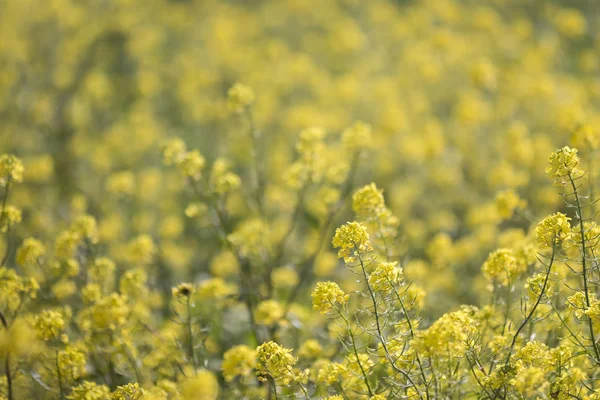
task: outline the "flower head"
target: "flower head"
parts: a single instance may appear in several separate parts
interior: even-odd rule
[[[319,311],[321,314],[325,314],[331,311],[336,303],[340,305],[346,304],[349,298],[349,296],[343,292],[335,282],[318,282],[311,295],[314,309]]]
[[[535,230],[536,242],[540,245],[552,248],[556,244],[560,243],[569,237],[571,232],[570,219],[564,214],[558,212],[543,219],[537,226]]]
[[[18,183],[22,182],[23,176],[24,168],[23,164],[21,160],[15,156],[11,154],[4,154],[0,156],[0,186],[6,186],[10,182]]]
[[[22,214],[21,210],[15,207],[10,205],[6,205],[3,210],[0,214],[0,232],[6,232],[12,228],[15,225],[21,222],[22,218]]]
[[[281,380],[283,384],[287,384],[294,378],[294,374],[292,370],[293,366],[296,364],[297,360],[292,354],[292,350],[285,348],[274,342],[270,341],[262,344],[257,348],[258,358],[258,369],[259,379],[266,379],[266,377],[270,377],[275,380]]]
[[[370,275],[368,279],[369,285],[376,291],[381,291],[383,292],[391,290],[393,286],[402,280],[403,274],[402,268],[398,267],[398,262],[384,262],[379,264],[376,268]]]
[[[574,179],[583,175],[583,171],[578,168],[579,160],[576,149],[566,146],[553,152],[549,158],[548,165],[545,170],[546,174],[552,179],[553,179],[556,186],[566,186],[572,178]]]
[[[236,113],[241,113],[254,102],[255,97],[252,88],[244,84],[238,82],[233,86],[229,89],[227,94],[229,107]]]
[[[180,301],[188,299],[193,294],[194,290],[193,285],[190,283],[182,283],[177,286],[178,287],[173,287],[172,290],[172,294],[174,298]]]
[[[250,375],[253,369],[255,369],[257,364],[257,355],[256,351],[244,345],[239,345],[231,348],[224,353],[222,367],[224,379],[229,382],[240,376],[245,377]]]
[[[270,299],[260,302],[257,306],[255,312],[255,319],[257,323],[265,325],[272,325],[276,323],[284,317],[284,310],[281,304],[275,300]]]
[[[353,200],[353,209],[357,216],[361,218],[367,218],[379,215],[385,208],[385,203],[383,194],[383,190],[379,190],[373,182],[372,184],[367,185],[355,192],[352,198]]]
[[[523,272],[523,267],[527,266],[517,262],[515,255],[511,249],[504,248],[497,250],[489,255],[482,267],[482,271],[485,277],[490,280],[494,280],[505,286],[512,282],[516,276]]]
[[[359,254],[372,250],[372,246],[369,240],[369,237],[366,226],[358,222],[350,222],[338,228],[337,227],[332,243],[335,248],[339,248],[338,257],[343,258],[347,262],[351,262],[355,261]]]
[[[372,127],[368,124],[361,121],[357,121],[350,127],[344,130],[342,134],[342,141],[344,145],[350,152],[355,152],[367,148],[371,147],[372,143]]]

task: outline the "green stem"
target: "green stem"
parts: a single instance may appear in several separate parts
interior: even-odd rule
[[[194,368],[194,372],[197,373],[197,360],[195,352],[194,338],[192,326],[191,303],[191,296],[187,296],[187,326],[189,338],[189,347],[190,355]]]
[[[57,348],[55,353],[56,357],[56,363],[57,375],[59,391],[59,396],[60,400],[64,400],[64,394],[62,380],[62,376],[60,368],[59,355],[59,351]]]
[[[582,270],[584,289],[587,309],[591,305],[589,293],[587,272],[586,243],[582,209],[580,198],[578,191],[573,178],[571,174],[569,174],[569,179],[574,192],[579,220],[580,235],[582,250]],[[596,363],[600,362],[600,356],[595,337],[592,318],[588,315],[587,317],[591,340],[594,351],[596,357],[595,361]]]
[[[6,351],[5,366],[5,374],[7,382],[7,388],[8,400],[14,400],[13,390],[12,383],[12,377],[10,369],[10,354],[8,350]],[[7,331],[8,329],[8,324],[4,315],[0,310],[0,320],[3,327]]]
[[[378,305],[376,299],[375,294],[369,281],[362,257],[359,252],[359,248],[355,246],[363,275],[368,290],[372,301],[374,312],[378,337],[381,343],[385,353],[386,357],[390,363],[393,369],[398,372],[405,377],[410,384],[414,387],[418,395],[421,400],[423,399],[422,395],[416,385],[412,379],[407,373],[396,366],[395,363],[390,354],[387,346],[387,342],[382,330],[378,308]]]
[[[509,363],[517,339],[519,335],[522,330],[527,324],[531,319],[535,312],[545,293],[549,279],[553,263],[555,259],[555,254],[557,245],[555,239],[554,241],[550,262],[548,266],[542,289],[535,303],[530,312],[527,316],[522,322],[517,330],[514,335],[509,350],[508,354],[504,363],[505,365]]]

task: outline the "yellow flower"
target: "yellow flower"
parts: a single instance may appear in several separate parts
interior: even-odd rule
[[[368,124],[361,121],[357,121],[350,127],[344,130],[342,134],[342,141],[344,145],[349,152],[355,152],[364,149],[372,147],[372,127]]]
[[[219,392],[219,385],[217,380],[213,373],[207,370],[203,369],[188,378],[184,379],[181,384],[181,391],[182,399],[199,400],[216,400]]]
[[[297,152],[305,163],[314,163],[316,159],[322,152],[325,148],[323,141],[325,134],[325,130],[320,127],[311,127],[301,131],[295,146]]]
[[[169,140],[162,144],[163,161],[165,165],[169,166],[170,165],[177,164],[185,153],[186,151],[186,147],[185,143],[182,139],[178,138],[174,138]]]
[[[339,363],[332,362],[328,362],[318,370],[318,374],[317,381],[324,383],[327,385],[332,385],[337,382],[341,382],[348,374],[348,369],[346,365]]]
[[[201,173],[205,165],[205,158],[196,150],[183,153],[177,161],[177,166],[184,177],[188,177],[194,180],[199,180],[201,176]]]
[[[63,384],[69,384],[85,375],[86,358],[85,354],[81,351],[73,347],[66,347],[65,349],[58,352],[58,358],[57,362],[61,375],[61,379],[63,379]]]
[[[155,244],[153,240],[148,234],[143,234],[131,240],[127,245],[125,253],[125,256],[128,262],[134,265],[147,264],[151,262],[157,250]]]
[[[292,355],[292,350],[282,347],[278,344],[272,341],[264,343],[257,348],[258,360],[258,371],[259,379],[265,380],[267,376],[275,380],[280,381],[284,384],[289,384],[295,377],[292,369],[298,360]]]
[[[35,316],[34,321],[34,327],[36,330],[39,338],[46,341],[62,341],[66,343],[68,340],[64,331],[66,322],[64,316],[60,312],[52,310],[46,310]]]
[[[485,277],[490,280],[494,280],[505,286],[514,281],[514,280],[520,273],[524,272],[523,264],[518,263],[511,249],[499,249],[494,252],[489,254],[488,258],[482,266],[482,271]]]
[[[223,306],[227,301],[232,299],[237,292],[237,287],[233,284],[227,282],[220,277],[207,279],[198,285],[198,297],[201,299],[214,301],[217,306]]]
[[[549,278],[544,289],[544,282],[546,281],[546,273],[539,273],[528,279],[525,285],[529,301],[533,304],[542,296],[542,302],[548,302],[552,298],[554,294],[553,283],[552,279]],[[542,288],[544,291],[542,295]]]
[[[226,160],[219,158],[213,163],[210,176],[210,185],[213,192],[222,195],[233,191],[237,189],[241,186],[241,180],[239,176],[229,170],[230,166]]]
[[[76,386],[71,389],[71,393],[65,398],[68,400],[106,400],[110,399],[110,389],[105,385],[100,385],[94,382],[89,381],[85,381],[80,384]]]
[[[239,345],[233,347],[225,352],[223,356],[223,361],[222,365],[223,375],[226,381],[229,382],[240,376],[245,377],[249,376],[256,367],[257,363],[257,355],[256,351],[244,345]]]
[[[594,150],[598,148],[599,142],[598,134],[591,125],[587,124],[577,124],[573,130],[571,138],[571,142],[576,146],[580,146],[585,149],[585,148]]]
[[[89,240],[93,244],[97,243],[98,239],[98,232],[96,219],[92,216],[88,215],[81,215],[76,218],[71,227],[71,230],[78,233],[81,237]]]
[[[274,287],[279,288],[287,288],[294,287],[298,283],[299,279],[298,273],[294,269],[290,268],[283,267],[277,269],[273,271],[272,276],[273,283]]]
[[[141,400],[144,394],[144,390],[140,387],[138,383],[130,383],[122,386],[118,386],[116,390],[112,393],[111,398],[113,400]]]
[[[17,251],[16,256],[17,263],[22,266],[31,266],[36,265],[38,261],[45,253],[46,249],[44,245],[38,240],[34,238],[26,238],[23,242]]]
[[[177,286],[172,288],[172,293],[173,297],[180,301],[184,300],[188,298],[194,293],[194,289],[192,284],[190,283],[182,283]]]
[[[73,258],[78,247],[81,241],[81,237],[79,233],[69,230],[67,230],[59,234],[55,242],[55,255],[58,259],[65,260]]]
[[[276,323],[283,318],[284,314],[284,309],[282,305],[278,302],[274,300],[265,300],[258,304],[254,313],[255,315],[255,319],[258,324],[268,325],[272,325]]]
[[[108,177],[105,183],[105,187],[107,192],[118,195],[131,195],[135,193],[136,184],[135,175],[130,171],[121,171],[112,174]]]
[[[468,341],[473,339],[477,334],[478,330],[478,325],[473,317],[476,310],[474,307],[463,307],[461,310],[445,314],[424,331],[420,331],[415,335],[414,346],[421,354],[438,357],[441,359],[451,360],[457,357],[461,357],[466,350]]]
[[[367,218],[379,215],[385,207],[383,192],[383,190],[378,190],[374,182],[355,192],[352,198],[353,200],[353,210],[359,218]]]
[[[24,168],[23,164],[21,160],[15,156],[11,154],[4,154],[0,156],[0,186],[7,186],[8,182],[17,183],[22,182],[23,176]]]
[[[403,279],[403,274],[402,268],[398,267],[398,262],[384,262],[377,265],[376,269],[369,275],[368,281],[373,290],[385,292],[390,290]]]
[[[256,218],[252,218],[243,222],[227,237],[238,250],[241,256],[250,258],[263,256],[268,251],[270,244],[270,233],[269,226],[262,219]]]
[[[549,158],[548,165],[545,170],[546,174],[552,179],[553,179],[556,186],[565,186],[570,183],[570,179],[575,179],[583,175],[584,171],[578,168],[579,162],[579,158],[577,155],[577,150],[566,146],[553,152]]]
[[[298,350],[298,356],[302,358],[316,358],[322,355],[323,351],[323,348],[319,341],[315,339],[309,339],[302,344]]]
[[[311,295],[314,309],[319,311],[321,314],[325,314],[331,311],[337,304],[342,305],[346,304],[350,296],[343,292],[335,282],[318,282]]]
[[[337,227],[332,243],[335,248],[339,248],[338,255],[339,258],[343,258],[347,262],[351,262],[355,261],[359,254],[363,254],[368,251],[372,250],[372,246],[369,240],[369,236],[367,232],[367,228],[362,224],[358,222],[350,222],[338,228]]]
[[[238,262],[236,256],[231,252],[227,251],[223,251],[216,254],[212,259],[210,263],[210,270],[212,274],[218,277],[225,277],[237,274],[239,270]]]
[[[11,229],[15,225],[21,222],[22,218],[22,211],[15,207],[10,205],[6,205],[2,211],[0,215],[0,232],[6,232]]]
[[[36,346],[36,334],[29,323],[22,319],[18,319],[10,326],[8,330],[4,329],[0,330],[0,352],[5,353],[9,350],[12,357],[19,357],[27,355],[33,352]]]
[[[522,200],[514,190],[506,190],[501,192],[497,193],[495,200],[498,213],[498,216],[504,219],[508,219],[512,218],[515,210],[520,209],[525,207],[526,203],[524,200]]]
[[[193,202],[195,203],[191,203],[186,207],[185,211],[185,215],[189,218],[201,217],[205,215],[206,214],[208,210],[208,206],[204,203],[198,202]]]
[[[569,238],[571,234],[571,227],[569,222],[571,219],[564,214],[557,212],[545,218],[539,223],[535,229],[536,241],[539,245],[551,248],[556,244],[558,244]]]
[[[244,84],[238,82],[233,85],[228,91],[228,102],[230,109],[237,113],[241,113],[254,102],[255,97],[252,88]]]
[[[52,286],[51,290],[57,300],[63,300],[71,296],[77,292],[77,287],[75,283],[70,279],[61,279]]]

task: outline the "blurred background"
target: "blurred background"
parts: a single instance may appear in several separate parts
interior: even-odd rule
[[[373,142],[360,163],[354,187],[376,181],[401,226],[398,250],[407,278],[427,290],[426,304],[432,317],[465,301],[477,304],[485,283],[476,275],[490,250],[525,238],[531,223],[562,206],[544,172],[547,157],[555,148],[568,144],[578,147],[591,174],[600,123],[600,48],[598,2],[592,1],[491,0],[362,1],[250,0],[0,0],[0,153],[12,152],[25,162],[25,183],[14,188],[12,202],[24,210],[23,222],[15,231],[17,243],[29,235],[51,241],[77,213],[87,212],[98,218],[102,250],[122,264],[124,242],[140,234],[149,234],[157,244],[158,255],[150,280],[167,292],[176,283],[225,273],[227,260],[208,222],[188,219],[183,212],[191,197],[177,171],[162,167],[160,143],[176,135],[203,154],[208,163],[225,156],[244,182],[251,178],[250,138],[245,125],[227,106],[227,90],[238,80],[254,89],[253,119],[262,134],[257,151],[264,164],[270,225],[289,215],[294,194],[283,182],[281,173],[295,158],[294,144],[301,129],[321,125],[332,139],[358,119],[373,126]],[[308,200],[291,247],[301,254],[310,243],[311,222],[323,216],[318,197]],[[345,270],[333,260],[333,250],[327,245],[317,274],[324,278]],[[228,198],[233,220],[247,215],[242,192]],[[348,209],[336,222],[337,226],[353,217]]]

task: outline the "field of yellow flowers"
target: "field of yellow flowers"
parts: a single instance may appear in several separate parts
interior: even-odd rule
[[[0,0],[0,400],[211,400],[562,399],[600,400],[600,250],[598,149],[600,142],[600,4],[591,0]]]

